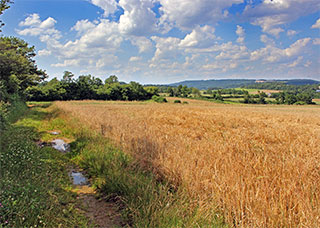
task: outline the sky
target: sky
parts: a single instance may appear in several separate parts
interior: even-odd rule
[[[186,80],[219,79],[291,79],[300,78],[320,80],[320,0],[314,0],[15,0],[11,7],[0,17],[6,24],[1,35],[20,37],[36,48],[36,60],[38,67],[45,70],[51,79],[55,77],[61,79],[64,71],[72,71],[76,76],[89,74],[104,79],[111,75],[117,75],[119,80],[127,82],[136,81],[145,84],[164,84]]]

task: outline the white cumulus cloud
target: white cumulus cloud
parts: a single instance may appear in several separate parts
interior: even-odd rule
[[[264,0],[261,4],[252,6],[251,4],[247,5],[244,13],[245,17],[249,19],[253,25],[257,25],[262,28],[263,32],[271,34],[275,36],[279,36],[279,33],[284,32],[283,25],[294,21],[301,17],[318,11],[320,7],[318,0]]]
[[[316,29],[316,28],[320,29],[320,18],[315,22],[317,23],[313,24],[311,28]]]
[[[19,23],[20,28],[21,27],[27,27],[20,30],[16,30],[19,35],[24,35],[24,36],[28,35],[35,36],[39,36],[44,38],[47,36],[49,36],[54,39],[58,39],[62,37],[59,31],[55,29],[56,20],[51,17],[50,17],[43,21],[40,20],[40,16],[37,14],[33,14],[28,16],[25,20]]]
[[[225,10],[226,9],[234,4],[237,4],[245,2],[242,0],[227,0],[229,1],[221,0],[159,0],[162,6],[160,9],[163,14],[163,19],[170,22],[175,24],[179,27],[187,29],[191,29],[201,24],[215,24],[219,20],[225,17],[227,14]]]

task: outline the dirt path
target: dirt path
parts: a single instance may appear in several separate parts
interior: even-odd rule
[[[112,228],[123,227],[122,221],[117,206],[113,203],[106,202],[103,198],[99,198],[99,196],[93,188],[87,185],[82,186],[74,186],[73,192],[77,193],[78,195],[77,199],[79,200],[79,206],[80,210],[84,213],[94,227],[105,228]]]
[[[72,191],[76,193],[78,202],[77,203],[78,210],[82,213],[89,219],[90,223],[93,227],[100,228],[117,228],[125,226],[121,218],[118,207],[115,203],[107,202],[91,185],[89,180],[85,176],[83,171],[79,169],[74,167],[69,167],[69,173],[70,179],[73,184],[73,188]],[[70,151],[70,147],[68,143],[68,139],[63,139],[59,138],[52,141],[51,144],[52,147],[62,152],[62,153],[66,153]],[[59,131],[53,131],[49,134],[60,135]]]

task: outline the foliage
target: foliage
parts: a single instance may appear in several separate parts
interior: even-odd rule
[[[304,104],[314,104],[312,100],[314,96],[310,93],[304,92],[296,94],[295,93],[285,92],[280,92],[282,93],[277,93],[272,95],[273,99],[274,97],[276,101],[276,104],[289,104],[287,105],[295,104],[297,103],[301,105]]]
[[[0,16],[2,15],[4,11],[10,7],[9,4],[9,3],[13,3],[13,1],[9,0],[1,0],[0,3]],[[2,20],[0,20],[0,33],[1,31],[1,27],[4,26],[4,22],[3,24]]]
[[[143,88],[143,86],[136,82],[131,82],[128,84],[119,83],[118,78],[114,75],[113,75],[106,79],[104,84],[101,79],[88,75],[81,75],[76,79],[72,78],[75,76],[70,72],[66,71],[64,74],[63,79],[59,81],[56,77],[48,82],[44,82],[36,86],[29,87],[26,91],[28,101],[43,101],[66,100],[82,100],[86,99],[107,100],[126,100],[130,101],[135,100],[145,100],[150,99],[153,95],[158,94],[157,88],[151,87]]]
[[[34,47],[29,47],[27,43],[19,38],[11,37],[0,37],[0,80],[1,94],[0,100],[7,101],[9,98],[9,96],[16,93],[23,97],[26,88],[30,86],[35,85],[46,77],[46,75],[44,71],[38,69],[33,59],[35,56]]]
[[[222,80],[197,80],[185,81],[171,84],[168,86],[178,86],[180,85],[189,87],[193,87],[197,88],[201,90],[206,90],[210,88],[213,89],[233,88],[235,88],[246,85],[251,84],[255,82],[255,80],[237,79],[224,79]]]
[[[84,218],[74,210],[74,205],[75,195],[65,190],[69,185],[69,178],[66,172],[67,160],[62,154],[48,147],[40,149],[34,142],[39,136],[32,127],[26,127],[21,124],[17,125],[8,125],[6,130],[1,133],[0,144],[0,227],[75,227],[79,226],[84,227],[88,225]]]
[[[267,103],[265,98],[267,98],[268,97],[266,93],[258,91],[258,95],[250,95],[249,92],[245,91],[243,99],[243,103],[250,104],[265,104]],[[256,98],[258,99],[255,99]]]
[[[15,122],[26,110],[26,104],[21,99],[18,95],[14,94],[9,97],[10,98],[8,102],[5,102],[0,100],[0,133],[2,133],[9,125],[11,123]]]
[[[174,100],[174,103],[181,103],[181,100]]]
[[[152,95],[152,100],[158,103],[166,103],[167,102],[166,98],[165,98],[161,96],[154,95],[153,97]]]
[[[253,89],[257,89],[276,90],[280,90],[286,93],[289,93],[293,95],[304,94],[308,94],[312,96],[314,98],[320,98],[320,93],[315,92],[320,88],[320,83],[316,83],[314,80],[312,84],[305,84],[299,85],[301,84],[295,85],[289,83],[291,82],[285,83],[287,82],[280,82],[276,81],[274,82],[257,83],[250,85],[248,85],[242,88]],[[296,84],[300,81],[298,80],[297,80]]]

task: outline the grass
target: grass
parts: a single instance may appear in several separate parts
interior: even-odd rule
[[[71,128],[73,136],[76,139],[71,144],[72,151],[70,155],[74,162],[84,169],[91,178],[93,185],[104,195],[107,200],[114,201],[121,206],[124,221],[131,227],[222,227],[226,227],[221,216],[219,217],[214,209],[208,212],[208,217],[201,216],[200,212],[194,205],[198,204],[191,200],[183,188],[179,188],[171,184],[166,180],[154,175],[152,171],[144,168],[136,158],[114,146],[113,144],[98,132],[94,131],[84,124],[79,125],[78,119],[63,111],[55,118],[50,120],[50,122],[58,120],[69,123],[65,128]],[[101,103],[92,102],[93,105],[101,106]],[[68,131],[60,125],[59,129],[63,131]],[[78,108],[83,106],[78,103],[77,103]]]
[[[130,189],[132,179],[142,182],[151,183],[130,175],[152,172],[151,178],[159,181],[165,180],[176,195],[173,199],[178,198],[187,194],[189,201],[173,200],[172,209],[179,216],[173,217],[162,216],[170,220],[168,227],[173,227],[193,221],[189,227],[200,225],[201,219],[214,221],[216,212],[220,211],[224,219],[230,226],[249,227],[319,227],[320,201],[319,169],[320,133],[320,109],[316,106],[299,107],[295,106],[235,105],[216,104],[199,100],[180,99],[188,101],[190,105],[176,105],[169,99],[169,104],[121,105],[105,102],[98,105],[92,104],[78,105],[82,102],[58,102],[54,104],[69,118],[77,118],[83,125],[87,125],[98,134],[104,129],[105,136],[111,139],[116,146],[126,152],[122,159],[122,170],[130,169],[123,174],[119,170],[113,180],[107,179],[110,174],[104,170],[110,168],[103,161],[108,161],[108,150],[104,151],[105,146],[92,153],[93,147],[86,152],[82,150],[79,162],[88,167],[95,167],[92,172],[100,167],[102,190],[106,180],[115,183],[105,189],[111,189],[119,181],[119,195],[124,197],[123,202],[131,208],[129,200],[136,195],[137,205],[148,201],[149,196],[140,201],[144,194],[135,193],[131,195],[120,191],[120,189]],[[150,222],[158,220],[157,210],[153,208],[164,201],[153,196],[157,201],[130,210],[130,214],[145,219],[155,216]],[[153,190],[158,182],[142,187]],[[145,227],[153,223],[144,223]],[[132,184],[138,189],[139,185]],[[118,163],[112,160],[111,164]],[[125,178],[121,175],[130,176]],[[97,173],[92,174],[99,177]]]
[[[40,148],[35,144],[35,140],[39,140],[40,136],[34,127],[24,125],[24,120],[29,119],[29,124],[33,119],[34,125],[38,125],[45,118],[45,114],[39,111],[26,111],[25,110],[26,119],[22,119],[16,124],[12,124],[1,134],[0,141],[0,207],[0,227],[84,227],[88,227],[86,219],[76,210],[75,205],[76,195],[70,191],[71,187],[69,178],[67,173],[68,159],[60,153],[49,147]],[[15,119],[17,117],[15,112]]]
[[[60,110],[60,111],[54,106],[44,109],[40,107],[38,103],[32,103],[33,108],[30,113],[18,124],[29,127],[35,127],[41,134],[42,140],[51,141],[55,136],[46,133],[51,130],[58,130],[61,132],[60,137],[71,139],[71,153],[67,154],[68,158],[84,169],[91,179],[91,183],[99,190],[106,200],[116,202],[122,208],[123,221],[131,227],[226,227],[221,216],[219,217],[214,209],[208,212],[209,217],[203,217],[199,210],[195,206],[197,203],[191,200],[185,190],[172,185],[166,180],[154,175],[151,170],[143,169],[139,162],[135,158],[128,154],[123,152],[98,132],[98,133],[83,124],[79,124],[79,120]],[[77,102],[79,108],[87,104],[97,106],[103,106],[106,102],[89,101]],[[126,103],[120,102],[118,106],[129,105],[139,105],[142,103],[136,102]],[[108,104],[117,105],[114,101]],[[46,104],[39,104],[42,106]]]
[[[320,105],[320,99],[313,99],[313,103],[314,102],[318,105]]]

